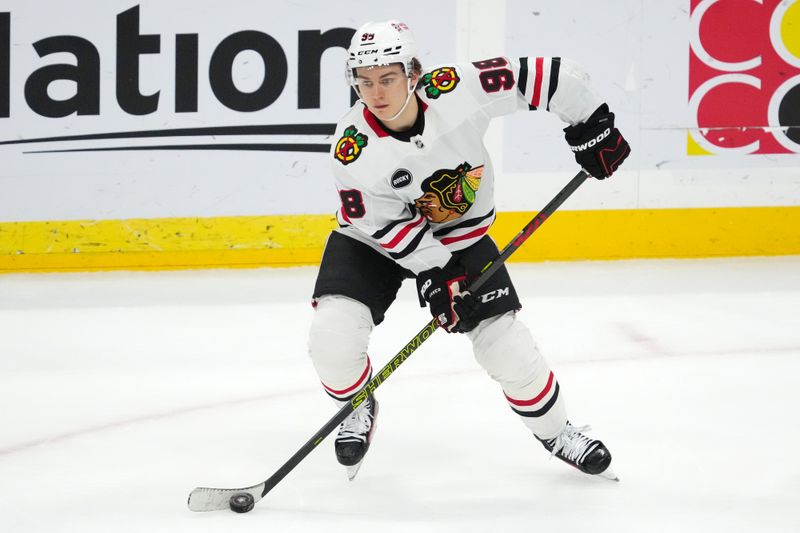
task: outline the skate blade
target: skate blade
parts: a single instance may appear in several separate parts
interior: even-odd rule
[[[353,481],[357,474],[363,462],[363,458],[360,462],[354,465],[346,467],[347,475],[349,481]]]
[[[610,467],[604,471],[596,475],[603,478],[607,479],[611,481],[619,482],[620,480]]]

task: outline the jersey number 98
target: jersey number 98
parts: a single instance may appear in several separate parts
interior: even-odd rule
[[[514,87],[515,82],[512,70],[505,68],[508,64],[507,60],[502,57],[499,57],[471,63],[478,69],[481,70],[479,77],[483,89],[488,93],[497,92],[501,90],[508,90]]]

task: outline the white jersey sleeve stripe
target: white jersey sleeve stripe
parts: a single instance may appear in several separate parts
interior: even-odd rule
[[[558,64],[557,88],[550,97],[547,110],[555,114],[563,121],[573,125],[585,121],[604,102],[591,86],[589,75],[578,65],[569,59],[561,58]]]
[[[519,72],[518,77],[517,88],[522,98],[524,98],[526,94],[528,81],[528,61],[527,57],[519,57]]]
[[[389,250],[396,248],[402,241],[407,240],[408,234],[426,219],[420,214],[410,222],[402,227],[388,242],[379,241],[382,248]]]
[[[371,235],[373,239],[377,240],[381,240],[398,226],[412,221],[416,220],[417,216],[414,214],[410,214],[412,215],[408,218],[398,220],[391,223]]]
[[[433,232],[434,237],[439,238],[467,228],[472,228],[479,225],[488,223],[490,226],[494,219],[495,211],[493,208],[490,212],[485,215],[474,218],[449,227],[437,230]],[[492,220],[486,221],[491,218]]]
[[[477,240],[477,238],[483,236],[488,230],[491,224],[487,224],[487,225],[476,229],[469,232],[463,235],[457,236],[448,237],[440,239],[440,242],[446,246],[455,243],[469,239]]]
[[[426,223],[406,247],[402,250],[398,252],[389,252],[390,257],[396,260],[406,257],[417,249],[430,228],[429,224],[426,221]],[[422,220],[426,220],[423,217]]]

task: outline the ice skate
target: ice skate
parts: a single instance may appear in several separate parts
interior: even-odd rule
[[[352,481],[360,468],[370,444],[376,425],[376,420],[378,412],[378,402],[371,397],[355,411],[348,416],[340,426],[338,435],[335,441],[335,450],[338,462],[347,467],[348,479]]]
[[[596,475],[614,481],[619,481],[619,479],[610,468],[611,454],[602,442],[585,436],[583,432],[590,430],[590,426],[574,427],[569,422],[559,435],[552,439],[546,440],[538,439],[551,454],[589,475]]]

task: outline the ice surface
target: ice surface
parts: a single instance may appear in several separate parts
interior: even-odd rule
[[[248,514],[189,512],[187,494],[196,486],[238,487],[262,482],[335,413],[332,402],[323,394],[305,350],[314,268],[144,273],[0,275],[0,532],[188,532],[356,532],[481,532],[490,531],[691,532],[800,531],[800,271],[800,257],[775,258],[516,264],[510,267],[525,307],[521,313],[558,377],[574,424],[590,423],[612,452],[620,484],[587,477],[548,456],[507,406],[498,388],[474,361],[467,339],[437,332],[378,390],[381,412],[373,445],[357,479],[350,484],[334,457],[330,438]],[[428,320],[408,283],[373,337],[370,353],[376,368],[393,356]]]

